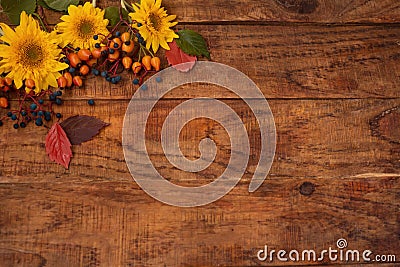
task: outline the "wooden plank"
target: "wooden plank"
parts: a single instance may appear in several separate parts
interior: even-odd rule
[[[231,1],[216,0],[208,2],[206,6],[201,2],[193,0],[164,0],[163,4],[167,9],[170,14],[176,14],[180,23],[217,23],[226,22],[230,23],[249,22],[257,23],[266,22],[304,22],[308,23],[312,22],[323,23],[396,23],[400,21],[399,2],[395,0],[378,0],[368,1],[358,0],[354,1],[350,0],[327,0],[323,1],[315,0],[280,0],[266,1],[248,0],[244,2],[239,0]],[[46,12],[47,19],[50,24],[55,24],[59,21],[60,14],[55,12]],[[99,7],[118,6],[120,1],[116,0],[107,1],[103,0],[97,1]],[[3,14],[0,17],[0,21],[8,21]]]
[[[278,138],[275,158],[269,177],[339,177],[370,173],[399,173],[399,150],[396,144],[384,138],[388,136],[388,129],[392,129],[391,139],[400,141],[397,120],[399,113],[389,113],[381,118],[379,116],[389,110],[400,105],[399,100],[369,100],[273,100],[269,101],[275,120]],[[116,178],[122,181],[132,181],[127,169],[121,145],[122,125],[128,101],[97,101],[95,107],[89,107],[86,102],[68,101],[56,111],[62,112],[65,118],[77,114],[83,114],[95,116],[111,124],[94,140],[73,148],[74,155],[70,170],[66,171],[60,166],[50,162],[45,153],[44,142],[47,128],[31,125],[25,129],[14,130],[11,122],[0,128],[1,137],[0,142],[1,152],[0,168],[1,182],[6,183],[31,183],[51,181],[55,178],[66,179],[70,182],[86,180],[112,181]],[[152,161],[161,174],[172,181],[186,185],[199,185],[210,182],[221,174],[229,160],[230,144],[227,134],[219,124],[203,119],[194,120],[184,128],[180,136],[182,151],[189,157],[199,157],[198,145],[201,139],[209,136],[215,139],[219,150],[215,163],[208,169],[198,174],[190,174],[177,170],[165,159],[160,142],[160,132],[165,118],[170,111],[184,100],[167,100],[159,102],[150,116],[147,125],[147,146]],[[252,156],[249,160],[247,172],[243,179],[249,181],[258,163],[260,135],[256,120],[245,103],[237,100],[224,100],[242,119],[249,135]],[[30,177],[27,182],[27,173]]]
[[[357,27],[345,26],[332,27],[328,26],[298,26],[294,27],[276,26],[227,25],[223,26],[196,26],[192,25],[191,28],[204,34],[209,43],[213,60],[217,62],[236,68],[250,77],[258,86],[266,98],[391,98],[400,97],[400,71],[399,67],[400,51],[400,27],[374,26],[361,26]],[[68,94],[68,98],[79,99],[93,97],[100,99],[130,99],[137,87],[132,85],[133,76],[131,72],[124,75],[124,81],[117,85],[112,85],[100,77],[96,78],[91,76],[86,80],[84,89],[75,90],[73,94]],[[181,88],[166,96],[168,98],[189,98],[198,95],[221,98],[237,98],[236,95],[222,88],[201,85]],[[167,68],[167,63],[163,61],[163,66]]]
[[[398,175],[377,176],[372,174],[361,177],[345,177],[341,179],[321,178],[300,178],[284,177],[268,179],[259,190],[252,194],[247,193],[247,184],[241,184],[221,200],[203,207],[187,209],[168,206],[149,197],[131,181],[119,181],[118,176],[109,182],[84,181],[80,183],[72,182],[67,179],[60,182],[0,184],[1,241],[0,248],[24,257],[44,259],[50,266],[125,266],[136,265],[199,266],[223,265],[242,266],[263,264],[257,258],[257,252],[266,245],[271,249],[299,250],[312,249],[319,251],[331,247],[335,250],[337,239],[344,238],[348,241],[348,249],[364,250],[369,249],[376,255],[396,255],[400,251],[399,232],[399,199],[400,179]],[[302,195],[299,189],[305,182],[312,183],[317,190],[310,196]],[[326,259],[320,262],[307,261],[291,263],[299,265],[322,264],[339,264]],[[273,265],[285,265],[274,258]],[[0,260],[9,256],[0,252]]]

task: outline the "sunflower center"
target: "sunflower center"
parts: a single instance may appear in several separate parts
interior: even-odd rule
[[[92,21],[84,20],[83,20],[78,24],[78,28],[79,36],[82,37],[86,37],[91,36],[96,33],[94,31],[95,29],[95,27]]]
[[[44,53],[42,47],[39,45],[34,43],[30,43],[25,46],[24,45],[20,51],[19,58],[19,59],[22,64],[28,67],[39,67],[42,62],[44,57]]]
[[[162,25],[161,19],[160,17],[153,13],[152,12],[149,16],[149,19],[152,26],[156,31],[159,31],[160,29],[161,23]]]

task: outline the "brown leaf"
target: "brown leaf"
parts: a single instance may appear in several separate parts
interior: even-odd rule
[[[72,145],[78,145],[90,140],[98,134],[101,129],[109,125],[109,124],[102,121],[94,117],[83,115],[79,115],[68,118],[60,124],[66,133]]]
[[[191,56],[182,51],[178,46],[174,40],[173,42],[169,43],[170,50],[166,52],[166,56],[169,64],[173,67],[179,71],[183,72],[187,72],[191,69],[192,69],[195,64],[197,60],[197,56]]]
[[[59,123],[55,123],[49,131],[46,137],[46,142],[45,144],[46,152],[51,160],[63,166],[68,169],[70,161],[72,155],[71,144],[66,134],[62,128]]]

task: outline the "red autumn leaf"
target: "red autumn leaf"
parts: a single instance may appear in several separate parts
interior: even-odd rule
[[[71,144],[66,134],[62,128],[59,123],[55,123],[49,131],[46,137],[46,141],[45,145],[46,149],[46,152],[51,160],[63,166],[68,169],[70,161],[72,155]]]
[[[173,67],[179,71],[183,72],[187,72],[191,69],[192,69],[195,64],[197,60],[197,56],[191,56],[182,51],[178,46],[176,42],[174,41],[170,43],[169,44],[170,50],[166,52],[166,56],[169,64]]]

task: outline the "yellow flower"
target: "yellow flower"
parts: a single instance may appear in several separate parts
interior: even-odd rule
[[[139,27],[135,23],[134,25],[139,31],[139,32],[146,42],[146,48],[150,50],[150,45],[155,53],[156,53],[160,46],[167,50],[171,50],[170,49],[167,43],[172,41],[175,38],[179,38],[179,36],[170,28],[176,25],[178,22],[172,22],[176,17],[176,15],[168,15],[165,9],[161,7],[162,0],[141,0],[141,4],[132,4],[135,12],[129,14],[133,21],[135,21],[143,25]]]
[[[61,76],[60,71],[66,69],[69,65],[59,62],[61,49],[58,48],[58,44],[62,41],[59,37],[53,33],[48,33],[41,30],[37,21],[23,11],[20,16],[20,25],[13,30],[4,23],[0,23],[0,26],[4,34],[0,39],[3,43],[0,46],[0,72],[7,73],[7,77],[13,79],[17,88],[22,88],[24,79],[31,79],[35,81],[35,87],[34,91],[38,93],[42,90],[47,90],[49,86],[57,87],[57,78]],[[31,89],[26,89],[28,93]]]
[[[80,6],[70,5],[68,9],[68,14],[61,17],[62,22],[56,25],[57,32],[61,33],[61,36],[66,44],[70,44],[75,47],[90,49],[93,48],[95,43],[100,42],[105,38],[102,35],[108,36],[109,32],[107,26],[109,21],[104,18],[104,11],[98,8],[94,8],[90,2],[86,2],[83,7],[81,4]],[[99,38],[97,41],[93,39],[93,36],[99,34]]]

